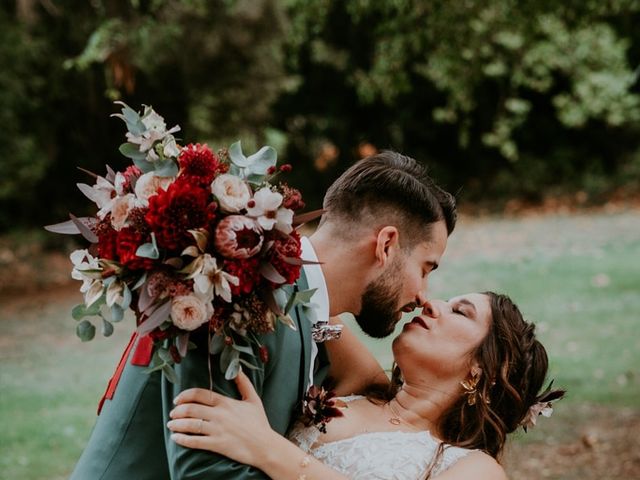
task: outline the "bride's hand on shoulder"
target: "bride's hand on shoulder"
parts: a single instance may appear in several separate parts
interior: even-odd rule
[[[221,454],[239,462],[256,466],[259,461],[258,455],[277,433],[271,429],[262,403],[249,379],[244,373],[240,372],[234,381],[243,400],[235,400],[205,389],[195,388],[183,391],[175,399],[176,406],[170,413],[171,420],[166,424],[173,433],[171,437],[176,443],[185,447],[206,450]]]

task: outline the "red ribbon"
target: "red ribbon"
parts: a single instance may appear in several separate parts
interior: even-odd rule
[[[119,362],[113,375],[109,381],[107,388],[99,403],[97,412],[99,416],[106,398],[111,400],[114,395],[128,357],[137,340],[137,344],[132,357],[131,364],[138,366],[148,366],[151,360],[153,351],[153,341],[149,335],[138,337],[138,333],[134,332]]]

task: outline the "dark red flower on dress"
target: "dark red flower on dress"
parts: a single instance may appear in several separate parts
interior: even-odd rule
[[[216,175],[221,172],[221,164],[218,158],[207,145],[193,144],[189,144],[182,149],[178,158],[180,169],[180,175],[188,178],[191,183],[195,183],[203,187],[210,185]]]
[[[303,414],[302,421],[307,426],[315,425],[322,433],[326,433],[326,425],[334,418],[343,416],[343,412],[339,409],[345,406],[343,402],[335,398],[335,392],[326,390],[313,384],[309,389],[303,400]]]
[[[182,251],[185,247],[194,243],[194,238],[187,230],[206,227],[215,215],[209,201],[209,191],[184,180],[178,179],[170,185],[167,190],[162,190],[149,198],[149,209],[145,218],[151,230],[155,234],[158,247],[173,251]]]
[[[125,227],[118,232],[117,237],[117,244],[116,249],[120,264],[132,270],[149,270],[153,268],[155,260],[136,256],[136,251],[140,245],[147,243],[148,239],[131,227]]]
[[[292,260],[299,259],[301,255],[301,248],[300,237],[297,231],[293,230],[288,236],[275,239],[269,253],[269,261],[278,272],[286,279],[285,283],[290,284],[294,283],[300,275],[301,265],[289,262],[288,260]]]
[[[257,256],[244,259],[228,259],[224,260],[222,268],[226,272],[239,278],[239,285],[230,284],[232,295],[250,294],[262,280],[259,266],[260,260]]]

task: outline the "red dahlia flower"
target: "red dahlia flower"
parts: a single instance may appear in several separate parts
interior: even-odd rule
[[[126,267],[132,270],[136,270],[140,269],[149,270],[153,268],[154,264],[154,260],[137,256],[136,252],[139,246],[147,242],[147,238],[131,227],[125,227],[118,232],[116,250],[121,264]]]
[[[166,191],[161,189],[158,193],[149,198],[149,210],[145,217],[151,231],[155,233],[158,246],[165,249],[182,251],[185,247],[194,243],[193,237],[187,230],[206,227],[214,217],[214,208],[209,202],[209,191],[192,184],[185,180],[178,179],[170,185]]]
[[[299,258],[301,255],[301,248],[300,237],[297,231],[293,230],[287,237],[275,239],[270,251],[270,256],[269,261],[274,267],[286,280],[285,284],[293,284],[300,274],[301,265],[294,265],[286,261],[285,258]]]
[[[182,149],[178,159],[180,167],[180,175],[188,178],[191,183],[195,183],[203,187],[209,186],[217,174],[226,169],[220,162],[217,156],[211,151],[207,145],[193,144],[189,144]]]
[[[230,259],[224,260],[222,268],[226,272],[237,277],[239,280],[238,286],[230,284],[231,292],[234,296],[251,293],[261,281],[262,277],[259,267],[260,259],[257,257],[250,257],[250,258],[230,260]]]

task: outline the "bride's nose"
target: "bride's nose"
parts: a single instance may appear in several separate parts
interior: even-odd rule
[[[439,317],[440,313],[439,309],[437,308],[433,302],[429,301],[425,301],[423,305],[423,313],[428,316],[432,318],[436,318]]]

